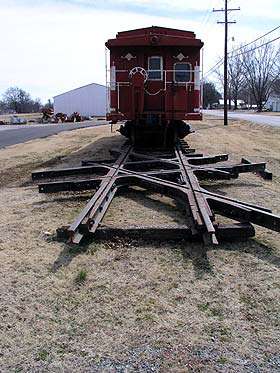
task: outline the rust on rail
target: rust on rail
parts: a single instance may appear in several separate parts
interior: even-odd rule
[[[116,157],[115,161],[105,160],[101,161],[89,160],[83,161],[81,167],[41,171],[32,173],[32,179],[39,182],[39,193],[54,193],[66,191],[94,190],[94,194],[72,224],[62,230],[70,243],[79,244],[85,236],[102,237],[106,234],[110,237],[109,229],[99,228],[100,224],[114,197],[118,191],[124,187],[139,186],[171,197],[183,205],[186,211],[186,220],[184,228],[158,228],[159,237],[167,237],[169,231],[171,239],[175,237],[182,237],[187,240],[200,239],[207,245],[215,245],[226,239],[242,239],[252,236],[254,231],[252,223],[279,232],[280,228],[280,217],[271,213],[269,209],[239,201],[207,190],[200,185],[200,180],[211,179],[226,180],[238,177],[239,173],[248,172],[254,172],[261,173],[265,171],[265,163],[252,163],[244,160],[239,164],[224,164],[228,159],[228,154],[220,154],[212,156],[206,156],[191,149],[185,141],[179,141],[173,149],[163,150],[136,149],[128,144],[117,150],[110,151]],[[111,234],[136,235],[135,228],[125,227],[111,229]],[[215,219],[215,213],[233,219],[235,224],[219,224]],[[151,232],[156,236],[154,227]],[[147,227],[145,233],[149,236]]]

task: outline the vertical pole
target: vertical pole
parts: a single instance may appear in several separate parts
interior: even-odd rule
[[[228,73],[228,43],[227,45],[228,39],[228,24],[236,23],[236,21],[230,22],[232,21],[228,21],[228,12],[231,11],[240,10],[240,7],[231,9],[228,9],[228,0],[225,0],[225,9],[213,9],[213,12],[224,12],[225,14],[224,22],[216,22],[219,24],[224,24],[225,26],[225,33],[224,38],[225,36],[224,45],[224,126],[228,125]]]
[[[107,68],[108,70],[107,61],[107,48],[105,45],[105,72],[106,88],[106,112],[105,114],[107,115],[109,111],[108,108],[109,104],[108,106],[108,83],[107,72],[108,74]]]
[[[227,103],[228,99],[228,53],[227,49],[228,31],[228,7],[227,0],[225,0],[225,27],[225,36],[224,55],[224,126],[228,125],[228,107]]]
[[[203,67],[204,63],[204,48],[202,48],[201,53],[201,71],[202,77],[201,82],[201,86],[200,93],[201,91],[200,102],[200,106],[202,109],[203,111],[203,105],[204,89],[204,65]]]

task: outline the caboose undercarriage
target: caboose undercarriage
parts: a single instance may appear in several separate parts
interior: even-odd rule
[[[176,142],[180,139],[182,139],[192,132],[190,125],[181,120],[166,120],[162,115],[149,113],[143,115],[134,121],[126,121],[124,125],[121,125],[119,130],[122,135],[129,139],[131,144],[137,148],[173,148]]]

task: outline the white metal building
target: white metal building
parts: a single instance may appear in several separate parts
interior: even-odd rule
[[[61,112],[70,115],[74,112],[78,112],[84,116],[105,116],[106,112],[106,87],[99,84],[92,83],[87,85],[86,85],[55,96],[54,97],[54,112],[57,113]]]
[[[274,112],[280,112],[280,96],[272,95],[271,95],[265,105],[266,108]]]

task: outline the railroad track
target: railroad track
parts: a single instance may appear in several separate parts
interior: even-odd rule
[[[38,188],[40,193],[55,193],[65,191],[95,190],[94,194],[72,224],[63,230],[63,234],[71,243],[79,244],[84,237],[98,235],[98,228],[116,193],[125,187],[139,186],[172,197],[185,207],[186,213],[186,225],[182,228],[178,228],[178,237],[184,237],[184,231],[186,239],[202,240],[206,244],[217,244],[225,239],[245,239],[254,235],[254,229],[251,223],[265,227],[280,232],[280,217],[271,213],[269,209],[246,203],[210,192],[200,186],[199,180],[212,179],[227,179],[237,178],[239,173],[250,172],[256,172],[265,173],[266,164],[242,162],[238,164],[230,165],[222,163],[228,160],[228,154],[220,154],[212,156],[206,156],[191,149],[185,141],[181,141],[171,150],[162,150],[156,151],[136,149],[129,145],[124,145],[121,149],[111,151],[116,161],[107,160],[99,161],[89,160],[83,161],[81,167],[58,169],[35,172],[31,175],[33,180],[39,182]],[[236,223],[224,225],[215,222],[215,213],[233,219]],[[118,230],[112,228],[111,234],[127,234],[136,230],[129,227],[123,227]],[[158,232],[165,238],[161,227]],[[172,237],[176,237],[176,231],[172,230]],[[47,182],[40,182],[45,178]]]

